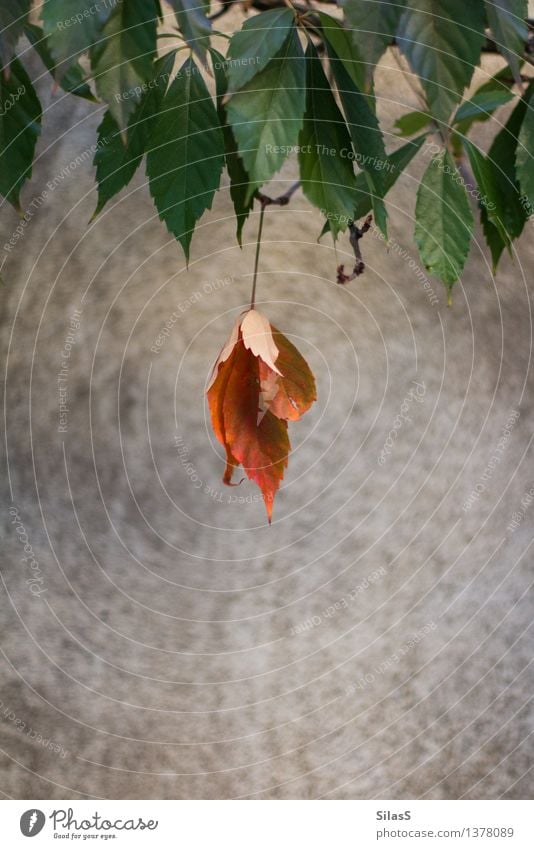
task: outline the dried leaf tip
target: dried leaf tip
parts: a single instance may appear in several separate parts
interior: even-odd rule
[[[220,365],[228,359],[241,334],[242,341],[246,349],[251,351],[254,356],[258,357],[271,369],[279,375],[282,374],[275,365],[279,351],[274,341],[272,327],[266,317],[255,309],[250,309],[240,315],[235,323],[231,333],[224,345],[213,367],[206,391],[208,392],[215,381]]]
[[[274,341],[272,327],[267,318],[255,309],[250,309],[245,315],[241,323],[241,330],[245,347],[258,357],[273,371],[280,375],[281,373],[275,364],[279,354],[279,351]]]

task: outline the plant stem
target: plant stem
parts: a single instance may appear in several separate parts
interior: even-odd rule
[[[261,202],[261,207],[258,230],[255,258],[253,278],[250,309],[254,309],[255,305],[255,301],[257,278],[258,267],[260,250],[262,233],[265,208],[265,204]]]

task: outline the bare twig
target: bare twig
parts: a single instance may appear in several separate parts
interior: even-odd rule
[[[359,243],[364,234],[369,230],[372,222],[372,215],[369,214],[360,228],[352,220],[349,224],[349,234],[350,242],[354,252],[355,258],[355,262],[352,273],[348,275],[344,273],[344,264],[340,264],[337,269],[337,282],[340,284],[346,284],[362,274],[365,268],[365,264],[363,260]]]

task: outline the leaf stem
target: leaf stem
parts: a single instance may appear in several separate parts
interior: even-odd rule
[[[255,258],[251,298],[250,310],[254,309],[255,305],[255,300],[259,259],[263,224],[265,209],[265,204],[261,202],[261,206],[259,222]]]
[[[279,196],[273,198],[258,191],[256,191],[255,195],[261,206],[257,240],[255,260],[250,309],[254,309],[258,267],[264,216],[266,207],[271,205],[286,206],[295,192],[301,186],[300,181],[295,181],[286,192]]]

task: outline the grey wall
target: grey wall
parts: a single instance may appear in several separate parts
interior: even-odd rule
[[[291,431],[294,451],[270,529],[252,484],[229,490],[221,484],[223,461],[206,419],[203,388],[211,363],[249,294],[257,217],[247,226],[243,251],[236,246],[229,195],[224,188],[194,236],[191,269],[154,214],[143,175],[95,222],[89,223],[95,204],[92,167],[85,153],[94,142],[99,108],[51,93],[46,79],[38,83],[47,108],[39,158],[22,206],[35,212],[2,268],[2,362],[6,376],[7,473],[3,477],[1,791],[12,797],[298,798],[335,797],[521,798],[530,796],[532,606],[529,597],[533,506],[521,508],[521,498],[533,487],[531,321],[527,269],[532,259],[533,223],[493,281],[478,229],[466,271],[449,310],[440,283],[430,280],[438,304],[416,275],[412,234],[415,191],[426,158],[421,155],[390,196],[391,237],[400,247],[388,250],[369,232],[363,244],[368,272],[345,288],[335,284],[336,257],[328,240],[317,244],[321,217],[297,194],[289,207],[268,209],[259,283],[260,308],[299,345],[318,376],[319,402]],[[378,81],[384,127],[390,131],[398,103],[416,108],[415,95],[389,57]],[[82,311],[64,374],[68,411],[62,432],[58,431],[62,356],[74,310]],[[377,459],[402,407],[406,418],[383,465]],[[178,303],[183,310],[157,355],[150,350]],[[17,228],[16,214],[2,207],[2,243]],[[295,173],[291,163],[272,191],[283,190]],[[56,185],[39,208],[30,203],[55,179]],[[461,506],[478,483],[480,494],[469,510]],[[506,529],[517,510],[525,514],[517,529]],[[512,410],[520,414],[502,436]],[[350,262],[344,239],[338,251]]]

